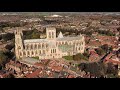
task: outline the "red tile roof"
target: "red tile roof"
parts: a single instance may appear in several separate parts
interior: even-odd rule
[[[116,61],[111,59],[105,59],[105,61],[112,62],[113,63],[120,64],[120,61]]]
[[[101,46],[101,42],[94,40],[95,41],[90,41],[88,44],[88,46]]]
[[[44,67],[45,65],[40,63],[36,63],[33,65]]]
[[[58,72],[62,71],[63,67],[61,66],[54,66],[50,68],[54,70],[54,71],[58,71]]]
[[[114,54],[111,53],[108,55],[107,56],[105,59],[107,60]]]
[[[42,69],[37,69],[36,71],[30,74],[26,75],[27,78],[34,78],[38,76],[41,70]]]

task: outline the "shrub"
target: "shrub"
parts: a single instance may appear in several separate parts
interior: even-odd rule
[[[97,54],[101,56],[101,55],[105,54],[105,52],[102,48],[98,48],[94,50],[98,53]]]

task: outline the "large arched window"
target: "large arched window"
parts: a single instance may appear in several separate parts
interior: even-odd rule
[[[67,41],[66,43],[65,41],[65,45],[68,45]]]
[[[29,48],[29,43],[27,46],[27,51]]]
[[[56,49],[54,51],[56,54]]]
[[[52,50],[51,48],[51,52],[52,54]]]
[[[30,53],[31,52],[27,51],[27,54],[30,55]]]
[[[48,46],[48,44],[46,44],[46,49]]]
[[[81,42],[79,42],[79,45],[81,45]]]
[[[52,32],[52,38],[54,38],[54,32]]]
[[[54,50],[53,48],[53,52],[54,54]]]
[[[83,42],[80,43],[83,45]]]
[[[49,38],[51,38],[51,32],[49,32]]]
[[[83,47],[81,47],[81,50],[83,50]]]
[[[27,49],[31,48],[30,47],[29,43],[27,46]]]
[[[40,49],[39,54],[41,54],[41,50]]]
[[[40,44],[38,44],[38,49],[40,49]]]
[[[24,50],[23,55],[26,56],[26,52]]]
[[[32,50],[32,55],[34,55],[34,52]]]
[[[31,43],[31,49],[33,49],[33,45]]]
[[[34,48],[35,49],[37,49],[37,45],[35,43]]]
[[[22,52],[20,52],[20,56],[22,56]]]
[[[42,45],[42,48],[44,48],[44,42]]]
[[[42,44],[40,44],[40,48],[42,48]]]
[[[37,51],[34,53],[37,54]]]
[[[44,45],[44,48],[46,48],[46,42]]]
[[[43,54],[45,54],[45,50],[43,50]]]
[[[25,49],[27,50],[28,49],[28,45],[25,45]]]

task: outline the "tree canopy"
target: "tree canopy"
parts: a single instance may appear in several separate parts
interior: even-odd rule
[[[106,52],[110,49],[109,48],[108,44],[105,44],[100,47]]]
[[[98,53],[97,54],[101,56],[101,55],[105,54],[105,52],[102,48],[98,48],[94,50]]]
[[[97,30],[98,33],[101,34],[109,36],[115,36],[115,34],[113,32],[109,31],[101,30]]]
[[[27,23],[25,22],[21,22],[17,21],[15,22],[0,22],[0,28],[9,27],[21,27],[27,25]]]
[[[16,46],[12,43],[5,46],[5,48],[9,50],[11,50]]]
[[[102,63],[95,62],[91,63],[82,63],[77,66],[83,71],[84,70],[86,72],[91,72],[89,73],[96,75],[94,76],[101,77],[103,75],[105,75],[106,69],[104,64]]]
[[[36,39],[40,38],[40,32],[36,29],[34,29],[30,31],[25,31],[23,32],[25,40],[26,39]]]
[[[87,72],[89,72],[94,75],[98,77],[105,76],[105,75],[110,76],[111,75],[115,77],[117,77],[118,72],[118,68],[115,67],[118,67],[111,63],[104,64],[106,63],[96,62],[92,62],[94,63],[80,63],[78,66],[80,70]]]
[[[9,33],[2,35],[2,39],[5,41],[11,40],[15,38],[14,34],[12,33]]]
[[[8,57],[7,57],[3,51],[0,51],[0,65],[2,66],[6,61]]]

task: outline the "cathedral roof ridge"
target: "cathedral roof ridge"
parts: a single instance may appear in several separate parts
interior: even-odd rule
[[[26,43],[31,43],[34,42],[32,43],[37,42],[48,42],[48,40],[46,39],[27,39],[23,41]]]
[[[80,40],[80,38],[84,37],[81,35],[82,36],[71,37],[67,36],[62,38],[57,38],[58,42],[60,40],[61,41],[68,40],[69,41],[76,40]]]

